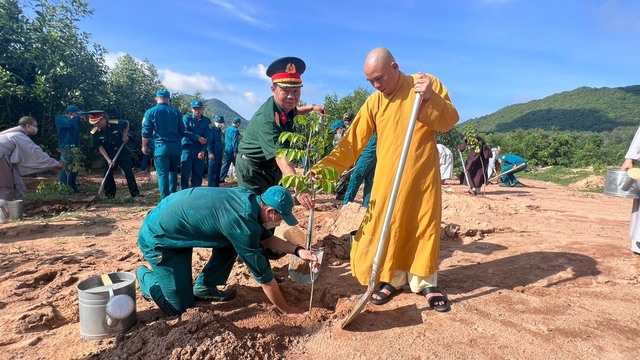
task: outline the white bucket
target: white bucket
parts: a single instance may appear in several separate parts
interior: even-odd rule
[[[0,199],[0,224],[5,223],[7,223],[9,219],[9,214],[6,201],[2,199]]]
[[[23,205],[23,201],[21,200],[13,200],[15,201],[11,201],[7,202],[7,208],[9,215],[9,219],[12,220],[20,220],[23,218],[24,210]]]

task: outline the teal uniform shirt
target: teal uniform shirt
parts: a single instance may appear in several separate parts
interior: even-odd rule
[[[262,194],[268,188],[277,184],[283,176],[275,160],[277,149],[286,148],[290,145],[281,143],[277,140],[282,132],[292,132],[294,127],[294,119],[297,114],[296,107],[285,114],[283,110],[274,100],[273,95],[259,108],[252,118],[248,127],[245,132],[238,149],[241,154],[236,162],[238,184],[247,188],[258,194]]]
[[[146,111],[142,123],[142,138],[153,139],[155,144],[154,155],[154,162],[158,178],[158,186],[160,190],[160,195],[162,199],[176,191],[178,183],[178,178],[177,174],[180,167],[181,155],[181,144],[185,129],[182,119],[182,114],[175,108],[166,103],[158,103],[156,106]]]
[[[65,115],[57,115],[55,118],[56,127],[59,144],[59,148],[72,147],[80,147],[80,140],[79,125],[80,117],[76,116],[72,118],[69,118]]]
[[[163,147],[174,147],[179,148],[185,131],[185,127],[183,122],[181,113],[175,108],[166,103],[160,103],[146,111],[142,123],[142,138],[153,139],[155,144],[156,152]]]
[[[222,130],[214,125],[216,124],[211,124],[209,134],[207,145],[207,149],[210,154],[214,154],[217,159],[220,160],[222,153]]]
[[[227,248],[232,246],[259,283],[269,283],[274,277],[260,241],[272,236],[271,232],[260,225],[260,197],[241,187],[232,188],[199,187],[185,190],[172,194],[163,200],[146,216],[140,231],[139,243],[143,253],[149,253],[161,249],[179,249],[199,247],[206,248]]]
[[[185,128],[183,137],[181,142],[183,153],[186,149],[191,155],[197,155],[197,152],[206,151],[207,144],[202,144],[197,140],[201,137],[208,139],[210,131],[211,119],[203,115],[199,120],[192,114],[186,114],[182,120]]]
[[[238,153],[239,137],[239,130],[234,126],[230,126],[225,133],[225,153]]]

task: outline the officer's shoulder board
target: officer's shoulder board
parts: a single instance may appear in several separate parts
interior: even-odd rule
[[[108,120],[108,123],[114,125],[115,125],[119,124],[119,120],[115,119],[111,119],[113,120]]]
[[[94,135],[98,130],[97,126],[96,128],[95,126],[92,130],[91,128],[90,134]]]

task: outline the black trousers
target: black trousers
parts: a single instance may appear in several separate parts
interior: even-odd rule
[[[105,196],[109,198],[114,198],[116,194],[116,186],[113,173],[118,165],[124,172],[130,194],[135,197],[139,195],[139,191],[132,168],[132,165],[128,149],[125,146],[116,160],[115,164],[105,181]],[[107,172],[109,167],[107,161],[103,160],[103,170],[104,168],[103,177]],[[112,160],[118,150],[110,151],[108,150],[107,153]]]

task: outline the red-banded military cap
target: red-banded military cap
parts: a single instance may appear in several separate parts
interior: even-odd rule
[[[89,124],[94,125],[99,121],[104,118],[106,114],[105,111],[99,110],[94,110],[86,112],[87,115],[89,115]]]
[[[306,69],[306,64],[300,58],[294,57],[283,57],[272,62],[266,70],[266,75],[271,78],[273,84],[283,87],[303,87],[301,77]]]

